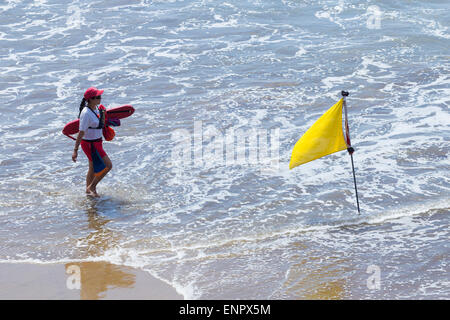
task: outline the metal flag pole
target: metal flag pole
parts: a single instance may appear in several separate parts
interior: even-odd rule
[[[347,150],[349,153],[351,157],[352,168],[353,174],[355,191],[356,195],[357,206],[358,214],[360,214],[360,210],[358,193],[356,179],[354,164],[353,157],[354,148],[351,145],[349,130],[348,121],[347,111],[346,98],[349,94],[347,91],[341,91],[341,92],[343,99],[343,103],[345,114],[345,122],[346,142],[348,147]]]

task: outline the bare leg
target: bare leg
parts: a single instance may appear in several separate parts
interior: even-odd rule
[[[97,197],[99,196],[97,193],[96,188],[97,184],[101,181],[112,168],[112,163],[108,156],[106,154],[102,159],[104,162],[106,166],[105,170],[99,176],[95,176],[90,184],[87,188],[87,193],[89,190],[89,193],[93,193],[93,195]]]
[[[94,174],[93,163],[92,161],[89,161],[89,168],[86,177],[86,193],[88,194],[92,192],[89,190],[89,186],[90,186],[94,178]]]

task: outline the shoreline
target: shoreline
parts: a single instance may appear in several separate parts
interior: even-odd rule
[[[106,262],[78,262],[46,264],[22,263],[14,262],[10,263],[0,263],[0,300],[7,300],[181,300],[185,299],[173,287],[144,271],[130,267],[117,265]]]

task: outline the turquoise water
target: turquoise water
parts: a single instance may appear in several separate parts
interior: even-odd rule
[[[0,113],[0,262],[46,263],[76,261],[104,261],[141,268],[173,286],[189,299],[293,299],[318,298],[357,299],[449,299],[449,170],[450,122],[449,109],[450,5],[445,1],[165,1],[116,1],[0,1]],[[103,144],[113,163],[113,170],[99,186],[100,200],[86,199],[83,193],[87,162],[82,152],[76,165],[70,160],[74,142],[61,134],[62,126],[76,117],[83,92],[92,85],[105,90],[102,102],[107,108],[131,103],[137,112],[116,129],[116,139]],[[362,215],[357,215],[350,158],[344,151],[290,170],[288,164],[294,144],[308,127],[340,98],[340,90],[350,91],[347,102]],[[236,155],[231,159],[221,152],[225,140]],[[266,134],[270,138],[267,149],[260,143]],[[378,273],[378,285],[368,284]]]

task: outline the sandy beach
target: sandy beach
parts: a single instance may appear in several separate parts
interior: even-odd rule
[[[96,300],[100,299],[109,300],[127,300],[131,299],[144,300],[179,300],[183,298],[173,287],[143,271],[129,267],[120,266],[105,262],[81,262],[77,263],[55,264],[0,263],[0,299],[5,300],[29,299],[38,300]]]

